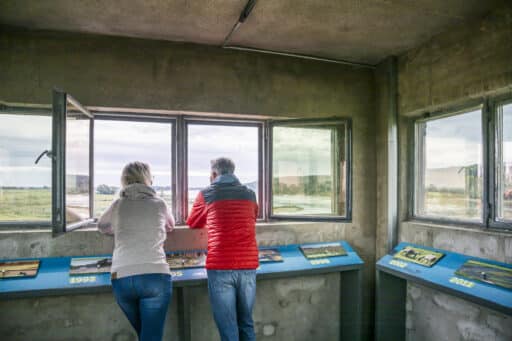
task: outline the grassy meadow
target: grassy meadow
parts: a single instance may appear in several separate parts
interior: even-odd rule
[[[51,210],[51,189],[46,189],[39,188],[35,189],[0,189],[0,221],[50,221],[52,213]]]
[[[38,189],[0,189],[0,221],[51,221],[51,189]],[[463,194],[453,193],[427,192],[425,205],[428,213],[433,215],[457,217],[462,218],[467,217],[469,213],[475,214],[476,210],[480,209],[480,202],[476,199],[469,199]],[[274,197],[274,212],[278,214],[329,214],[331,210],[331,200],[329,196],[279,195]],[[112,202],[116,196],[115,194],[101,194],[95,193],[95,216],[98,217]],[[512,200],[504,200],[504,217],[512,220]],[[169,206],[172,201],[171,191],[161,191],[157,194],[164,197]]]

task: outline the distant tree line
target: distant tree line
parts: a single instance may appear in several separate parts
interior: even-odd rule
[[[273,193],[277,195],[300,195],[323,196],[330,196],[333,192],[333,186],[331,177],[327,176],[319,176],[314,175],[310,176],[294,177],[294,181],[286,181],[286,177],[282,179],[278,178],[273,178]]]
[[[118,192],[120,187],[116,186],[110,186],[105,184],[101,184],[96,187],[96,193],[99,194],[108,195],[112,195]],[[160,192],[169,191],[171,190],[171,186],[152,186],[155,190]]]
[[[115,186],[111,186],[104,184],[100,184],[102,185],[97,186],[96,191],[97,194],[109,195],[113,195],[114,194],[118,191],[119,187]]]

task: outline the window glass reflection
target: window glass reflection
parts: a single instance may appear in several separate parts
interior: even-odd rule
[[[272,211],[274,215],[303,215],[342,216],[346,215],[345,200],[345,162],[343,157],[345,148],[344,130],[337,127],[295,127],[277,126],[273,128],[272,165]]]
[[[483,189],[482,136],[481,109],[452,116],[431,120],[417,125],[417,137],[416,212],[418,216],[433,216],[445,219],[482,220],[482,193]]]

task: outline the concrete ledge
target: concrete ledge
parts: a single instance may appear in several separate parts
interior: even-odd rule
[[[462,226],[452,225],[442,225],[438,224],[414,221],[401,222],[400,229],[400,241],[404,241],[460,253],[472,256],[491,259],[502,262],[508,263],[512,263],[512,233],[503,231],[490,230],[478,228],[470,228]]]
[[[96,228],[81,229],[53,238],[50,229],[30,229],[4,230],[0,231],[0,258],[46,257],[100,254],[111,253],[114,246],[113,237],[100,234]],[[345,231],[352,224],[316,222],[273,222],[271,223],[257,223],[257,239],[260,246],[284,245],[297,243],[345,240]],[[207,244],[207,229],[191,229],[186,226],[177,226],[164,245],[166,251],[206,248]],[[360,244],[354,241],[356,248]]]

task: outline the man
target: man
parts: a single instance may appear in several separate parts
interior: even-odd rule
[[[221,337],[222,341],[249,340],[255,340],[252,312],[256,293],[256,270],[258,266],[258,250],[255,235],[255,225],[258,209],[255,193],[241,184],[234,174],[235,166],[234,162],[227,158],[221,158],[211,161],[210,186],[198,193],[186,223],[192,228],[201,228],[206,227],[208,231],[208,253],[206,262],[209,296],[214,318]]]

